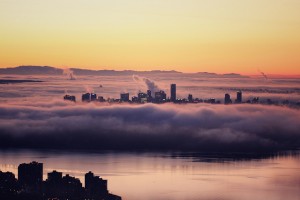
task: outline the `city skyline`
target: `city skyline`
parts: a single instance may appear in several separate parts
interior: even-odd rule
[[[285,99],[280,101],[275,99],[268,98],[262,99],[258,96],[251,98],[246,99],[248,100],[243,100],[243,94],[242,90],[236,91],[236,97],[235,99],[231,97],[231,94],[225,92],[223,100],[216,98],[212,97],[207,99],[193,96],[190,92],[186,97],[177,98],[176,93],[176,84],[172,83],[170,86],[170,93],[168,97],[164,90],[152,91],[148,89],[146,93],[140,90],[136,95],[133,95],[130,99],[130,93],[126,92],[120,93],[120,98],[106,98],[93,92],[89,93],[85,93],[81,95],[81,102],[88,103],[92,102],[97,103],[102,103],[106,102],[111,103],[120,103],[141,104],[148,103],[161,104],[165,103],[184,104],[190,103],[195,104],[199,103],[218,104],[223,104],[227,105],[234,104],[252,104],[271,105],[284,106],[292,108],[299,108],[300,102],[294,101],[290,99]],[[66,94],[62,98],[67,101],[77,102],[75,95]]]
[[[14,200],[23,200],[27,199],[36,200],[45,200],[54,199],[69,200],[67,199],[78,200],[119,200],[123,199],[119,196],[109,193],[108,186],[108,181],[98,176],[96,176],[90,171],[85,174],[84,188],[79,179],[71,176],[67,174],[63,177],[63,173],[55,170],[51,172],[47,173],[47,179],[43,181],[44,169],[44,164],[34,161],[27,163],[23,163],[18,166],[18,178],[11,172],[2,172],[0,169],[0,197],[5,199]]]
[[[299,200],[300,176],[300,0],[50,0],[0,0],[0,199],[9,200],[201,200],[283,200]]]

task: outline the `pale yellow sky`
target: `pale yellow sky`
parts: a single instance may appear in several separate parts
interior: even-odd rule
[[[258,69],[266,73],[279,74],[300,74],[300,0],[147,0],[53,0],[49,1],[33,0],[0,0],[0,67],[11,67],[19,65],[47,65],[59,67],[67,66],[84,68],[124,70],[122,69],[145,70],[159,69],[164,70],[175,70],[187,72],[207,71],[221,73],[234,72],[246,74],[256,74]]]

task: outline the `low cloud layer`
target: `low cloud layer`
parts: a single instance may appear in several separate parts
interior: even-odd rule
[[[71,104],[63,102],[55,102],[36,105],[0,105],[0,148],[58,149],[79,150],[130,150],[137,151],[141,150],[156,151],[241,151],[245,152],[283,150],[294,149],[300,147],[300,111],[281,107],[253,105],[234,105],[230,106],[218,105],[174,105],[170,104],[158,105],[151,104],[141,105],[117,105]]]

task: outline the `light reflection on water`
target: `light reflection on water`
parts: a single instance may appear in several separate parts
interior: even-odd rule
[[[300,157],[298,153],[287,153],[282,155],[264,156],[242,156],[234,157],[226,155],[221,157],[213,155],[176,154],[148,153],[68,153],[46,152],[12,151],[2,151],[0,154],[0,170],[5,171],[11,171],[17,175],[17,168],[20,163],[33,161],[44,162],[44,179],[46,179],[47,173],[55,169],[79,178],[84,184],[84,174],[89,171],[93,171],[96,174],[108,180],[109,191],[121,196],[126,200],[151,199],[160,199],[164,200],[169,199],[188,199],[192,200],[205,199],[215,199],[234,200],[242,199],[246,200],[259,199],[270,199],[275,200],[279,199],[300,200]]]

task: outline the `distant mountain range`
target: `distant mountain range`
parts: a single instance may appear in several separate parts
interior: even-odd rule
[[[248,76],[244,76],[239,74],[232,73],[226,74],[219,74],[206,72],[190,73],[184,73],[172,70],[170,71],[155,70],[149,71],[143,71],[125,70],[121,71],[111,70],[94,70],[74,68],[63,69],[47,66],[17,66],[19,67],[5,68],[0,68],[0,74],[4,75],[4,74],[27,75],[61,75],[65,73],[63,72],[70,73],[70,72],[76,75],[93,75],[106,76],[127,75],[131,75],[135,74],[140,75],[153,75],[166,74],[175,76],[178,75],[188,75],[200,77],[213,77],[218,78],[216,77],[241,78],[245,78]]]

